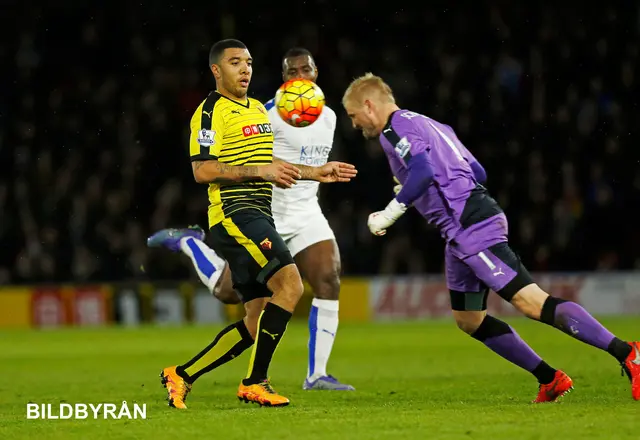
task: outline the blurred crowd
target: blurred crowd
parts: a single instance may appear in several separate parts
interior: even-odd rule
[[[635,210],[640,203],[640,155],[637,148],[640,15],[637,2],[620,1],[577,12],[557,2],[495,6],[501,2],[472,2],[469,7],[429,6],[375,9],[365,0],[352,1],[339,7],[330,1],[307,1],[297,9],[278,4],[235,12],[231,4],[193,8],[174,5],[153,8],[134,2],[111,2],[106,4],[4,8],[4,36],[0,48],[0,284],[77,280],[114,280],[192,277],[186,257],[146,249],[146,236],[160,228],[206,222],[206,188],[193,182],[186,149],[190,114],[214,85],[206,64],[209,46],[219,38],[236,37],[246,42],[255,60],[251,95],[266,102],[281,83],[280,56],[291,46],[303,46],[314,52],[320,72],[319,81],[339,119],[332,158],[354,162],[361,173],[353,183],[321,187],[321,202],[339,241],[345,274],[400,274],[442,271],[442,240],[415,212],[404,216],[385,238],[372,237],[365,224],[368,213],[383,208],[394,194],[387,163],[377,142],[366,142],[352,129],[339,101],[350,79],[370,70],[384,77],[394,89],[400,105],[450,124],[488,171],[488,188],[508,213],[512,244],[532,271],[640,270],[640,237]]]

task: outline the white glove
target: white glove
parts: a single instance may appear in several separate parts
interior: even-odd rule
[[[397,185],[394,186],[393,190],[396,195],[402,190],[402,185],[398,179],[394,176],[393,180]]]
[[[392,225],[406,212],[407,208],[406,206],[395,199],[393,199],[383,211],[375,212],[369,215],[368,222],[368,226],[372,234],[379,236],[386,235],[386,229]]]

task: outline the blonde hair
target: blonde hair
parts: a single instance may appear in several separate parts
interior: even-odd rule
[[[359,100],[363,100],[367,97],[373,97],[378,99],[383,102],[391,103],[395,103],[395,99],[392,90],[388,84],[380,77],[369,72],[364,75],[353,80],[344,93],[342,100],[343,105],[350,101]]]

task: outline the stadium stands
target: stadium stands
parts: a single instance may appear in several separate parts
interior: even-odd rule
[[[145,236],[161,227],[198,223],[206,225],[206,190],[193,182],[186,152],[188,118],[212,85],[206,64],[209,45],[219,38],[234,36],[247,43],[255,59],[252,96],[267,101],[281,83],[279,55],[292,45],[303,45],[315,53],[320,70],[319,83],[339,117],[334,157],[357,164],[361,174],[352,184],[322,188],[321,199],[342,247],[344,272],[350,274],[439,272],[442,265],[441,238],[416,215],[405,216],[383,239],[372,237],[365,226],[367,213],[384,207],[393,194],[391,176],[379,145],[363,142],[340,107],[340,96],[351,78],[370,70],[382,76],[393,86],[401,106],[425,113],[451,125],[488,170],[488,187],[508,213],[513,244],[531,270],[612,270],[640,268],[640,231],[632,214],[640,203],[640,169],[638,165],[637,126],[640,116],[637,105],[640,28],[638,6],[625,1],[626,9],[602,3],[599,14],[579,19],[568,9],[522,4],[509,10],[475,4],[473,10],[436,8],[392,13],[367,9],[364,19],[355,7],[341,12],[325,6],[311,15],[288,13],[284,22],[277,6],[246,18],[250,26],[225,13],[211,15],[199,10],[141,10],[139,4],[116,2],[68,9],[48,6],[30,12],[31,20],[0,49],[0,239],[0,284],[74,280],[115,280],[189,277],[189,265],[185,259],[147,251]]]

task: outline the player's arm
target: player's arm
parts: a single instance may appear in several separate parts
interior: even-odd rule
[[[289,188],[296,183],[296,180],[300,178],[300,172],[296,167],[287,163],[280,164],[274,163],[268,165],[258,166],[237,166],[225,164],[213,159],[199,160],[192,161],[192,168],[196,182],[204,184],[217,183],[236,183],[254,180],[261,180],[270,182],[282,188]]]
[[[300,171],[300,180],[319,180],[319,173],[318,171],[319,167],[316,167],[299,164],[294,164]],[[286,161],[276,157],[274,157],[273,160],[274,163],[283,164],[287,164],[294,165]]]
[[[425,194],[434,177],[434,173],[428,157],[428,147],[426,141],[417,135],[410,133],[401,142],[405,141],[409,143],[409,148],[402,148],[396,145],[396,152],[405,164],[408,170],[408,174],[406,180],[397,193],[395,198],[391,200],[384,210],[373,213],[369,216],[368,225],[371,232],[375,235],[382,235],[386,234],[386,229],[395,223],[418,198]]]
[[[473,173],[475,179],[477,183],[481,184],[485,184],[487,180],[487,174],[485,170],[474,155],[463,145],[461,145],[461,152],[466,161],[468,162]]]
[[[354,165],[341,162],[333,161],[320,167],[316,167],[299,164],[292,164],[300,170],[300,180],[314,180],[322,183],[343,182],[348,182],[357,175],[357,171]],[[280,124],[274,124],[274,150],[278,145],[279,139],[282,139],[285,135],[278,132]],[[271,107],[269,111],[270,117],[274,120],[280,119],[275,110]],[[332,111],[333,118],[330,118],[331,124],[330,130],[335,134],[335,115]],[[274,158],[274,163],[289,163],[281,159]]]
[[[299,180],[311,180],[323,183],[348,182],[357,175],[357,171],[354,165],[342,162],[333,161],[319,167],[310,166],[298,164],[293,165],[279,158],[273,158],[273,164],[286,164],[297,167],[300,172]]]
[[[205,184],[214,183],[228,183],[241,182],[253,180],[264,180],[261,174],[261,167],[257,166],[234,166],[225,164],[220,162],[215,159],[207,159],[203,160],[192,160],[192,166],[194,177],[197,183]]]
[[[396,196],[395,200],[399,203],[405,206],[411,206],[415,200],[424,194],[429,186],[433,182],[434,173],[428,158],[426,150],[414,155],[407,160],[408,174],[404,184]]]
[[[483,185],[486,183],[487,179],[487,174],[485,170],[481,164],[477,161],[473,161],[475,162],[470,162],[470,166],[476,180],[479,184]]]

